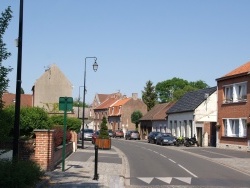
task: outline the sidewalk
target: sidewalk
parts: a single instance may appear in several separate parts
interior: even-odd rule
[[[100,179],[96,180],[93,180],[95,172],[95,153],[94,146],[89,142],[85,142],[85,149],[78,148],[76,152],[72,153],[65,161],[65,171],[63,172],[60,164],[54,171],[50,172],[46,172],[46,175],[50,177],[49,182],[49,187],[54,188],[75,188],[79,187],[94,188],[100,187],[115,188],[121,188],[125,187],[124,178],[126,174],[126,163],[127,163],[122,153],[119,149],[112,146],[111,150],[98,150],[98,166],[97,173]]]

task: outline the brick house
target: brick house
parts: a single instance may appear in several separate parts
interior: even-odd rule
[[[131,97],[122,96],[120,93],[118,93],[108,97],[104,102],[94,109],[95,116],[95,120],[96,129],[99,129],[103,116],[107,117],[108,123],[108,128],[113,130],[122,129],[124,133],[128,130],[133,130],[135,129],[135,125],[131,122],[131,115],[134,111],[138,110],[142,112],[143,116],[147,111],[147,107],[145,103],[140,99],[138,97],[136,93],[133,93]]]
[[[151,132],[154,131],[164,132],[166,133],[171,131],[168,129],[166,111],[175,103],[171,102],[169,103],[167,103],[157,104],[141,118],[140,119],[140,125],[142,133],[146,136]]]
[[[47,69],[45,71],[40,78],[37,79],[33,87],[32,86],[33,96],[33,106],[36,106],[44,108],[48,111],[50,112],[54,111],[56,107],[55,105],[59,103],[59,97],[65,97],[63,96],[72,97],[72,94],[73,86],[67,78],[58,67],[54,64]]]
[[[218,140],[217,147],[224,148],[240,149],[245,150],[250,150],[250,125],[249,127],[250,119],[250,101],[248,100],[250,96],[250,79],[249,75],[250,69],[250,62],[248,62],[243,65],[230,72],[222,77],[216,79],[218,88],[218,118],[217,123],[219,130]]]
[[[178,137],[181,136],[188,137],[192,137],[195,135],[198,141],[201,146],[216,146],[216,127],[215,127],[217,120],[217,87],[212,87],[189,92],[187,93],[180,99],[166,112],[168,120],[168,128],[174,136]]]

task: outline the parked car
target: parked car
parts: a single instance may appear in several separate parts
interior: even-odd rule
[[[148,138],[148,143],[152,143],[155,144],[156,142],[156,136],[161,132],[153,131],[149,133]]]
[[[109,136],[112,137],[113,137],[114,134],[112,130],[110,128],[108,131]]]
[[[84,140],[91,140],[92,138],[92,134],[93,136],[94,130],[92,129],[84,129]]]
[[[156,144],[159,145],[157,144],[164,145],[175,145],[176,143],[176,138],[170,134],[168,133],[164,133],[160,134],[159,136],[159,133],[156,139]]]
[[[127,139],[131,140],[132,139],[136,140],[140,140],[140,135],[138,131],[134,130],[130,131],[127,131],[125,135],[125,139],[127,140]]]
[[[123,138],[124,136],[124,134],[122,130],[117,130],[113,133],[113,137],[116,137],[114,138],[118,137]]]
[[[100,132],[98,131],[97,131],[93,133],[92,138],[92,144],[95,144],[96,140],[96,138],[98,138]]]

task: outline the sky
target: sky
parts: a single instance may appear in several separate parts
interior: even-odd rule
[[[40,1],[24,0],[23,19],[22,87],[26,94],[32,94],[31,90],[36,81],[50,65],[56,64],[74,86],[72,96],[75,100],[79,95],[79,86],[83,86],[84,82],[84,66],[86,57],[97,57],[98,69],[95,73],[92,68],[93,58],[86,58],[86,103],[91,104],[96,94],[110,94],[118,91],[129,97],[136,92],[140,98],[147,81],[151,80],[154,84],[177,77],[190,81],[202,80],[212,87],[217,85],[215,80],[250,60],[250,0],[142,0],[44,0]],[[0,0],[0,12],[11,6],[13,17],[4,35],[4,42],[12,56],[3,62],[3,66],[11,66],[14,70],[7,76],[10,80],[8,91],[15,94],[16,88],[17,48],[14,41],[18,36],[19,12],[19,0]],[[84,89],[80,87],[80,97]]]

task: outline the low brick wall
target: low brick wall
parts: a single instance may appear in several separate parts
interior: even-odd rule
[[[58,146],[54,152],[54,154],[53,163],[54,167],[62,161],[62,152],[63,148],[64,147],[60,146],[59,147]],[[73,142],[69,142],[71,143],[66,144],[65,155],[65,157],[69,156],[73,151]]]
[[[62,146],[55,149],[54,138],[54,130],[48,130],[44,129],[40,130],[41,129],[35,129],[34,132],[36,136],[35,143],[35,149],[33,160],[39,164],[43,170],[47,171],[51,171],[55,169],[56,165],[62,161]],[[76,132],[71,132],[73,140],[73,141],[67,144],[65,154],[66,156],[70,155],[73,151],[74,147],[75,139],[77,140],[77,137],[75,136]]]

